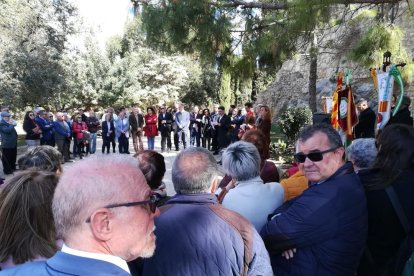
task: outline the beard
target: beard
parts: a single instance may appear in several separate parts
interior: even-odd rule
[[[156,245],[156,237],[154,233],[155,229],[155,225],[153,229],[146,237],[146,245],[144,249],[142,251],[140,255],[140,257],[144,258],[148,258],[152,257],[155,251]]]

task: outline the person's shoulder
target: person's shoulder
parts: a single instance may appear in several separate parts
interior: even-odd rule
[[[0,271],[0,275],[2,276],[6,276],[11,275],[9,276],[16,275],[49,275],[46,270],[46,261],[37,261],[33,262],[27,263],[21,265],[17,265],[16,267],[11,268]]]

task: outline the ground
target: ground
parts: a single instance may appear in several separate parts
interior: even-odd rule
[[[170,153],[162,153],[165,159],[166,167],[166,172],[164,178],[164,182],[167,188],[167,195],[174,195],[175,193],[173,185],[171,179],[171,168],[176,155],[179,153],[175,151],[171,151]],[[101,151],[102,139],[98,136],[97,143],[97,148],[96,155],[102,155]],[[155,140],[155,150],[159,152],[161,151],[160,143],[161,139],[158,135]],[[129,144],[129,148],[131,157],[135,153],[132,142],[132,140],[130,137]],[[18,157],[26,151],[26,146],[18,147]],[[4,178],[8,178],[11,176],[4,176],[2,166],[0,161],[0,177]],[[65,163],[63,166],[63,170],[69,166],[74,163]],[[146,139],[144,136],[144,148],[146,148]],[[79,159],[75,159],[75,162],[83,162]],[[219,160],[220,156],[216,156],[216,159]],[[222,176],[222,171],[218,173]],[[118,144],[116,150],[118,152]],[[109,154],[113,156],[113,153]],[[72,150],[72,143],[71,148]]]

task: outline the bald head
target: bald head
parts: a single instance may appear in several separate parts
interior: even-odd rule
[[[71,238],[85,226],[85,221],[96,209],[110,204],[145,198],[149,192],[149,188],[143,175],[138,167],[137,160],[131,157],[124,156],[98,157],[93,157],[77,163],[70,167],[62,174],[54,195],[53,202],[53,212],[58,236],[66,240]]]
[[[188,193],[192,194],[209,192],[212,184],[215,180],[217,175],[217,164],[213,155],[206,149],[198,147],[191,147],[181,152],[176,158],[173,164],[172,173],[172,179],[175,190],[178,194],[183,194]]]

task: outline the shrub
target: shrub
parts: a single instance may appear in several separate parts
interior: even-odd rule
[[[312,114],[311,110],[307,107],[289,107],[280,113],[279,118],[279,124],[282,132],[286,135],[288,144],[294,145],[300,130],[303,126],[311,124],[312,120]]]

